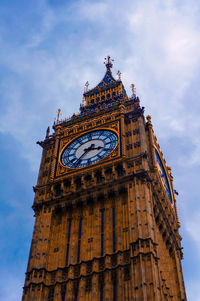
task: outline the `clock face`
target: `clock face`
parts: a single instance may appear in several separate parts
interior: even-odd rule
[[[161,179],[166,191],[168,197],[171,203],[172,203],[172,198],[170,186],[167,176],[165,172],[165,170],[159,155],[156,149],[155,150],[156,159],[158,171],[160,175]]]
[[[101,160],[107,156],[113,151],[116,146],[118,142],[118,137],[116,133],[110,130],[100,130],[96,131],[93,131],[85,134],[79,137],[66,146],[61,155],[61,161],[64,166],[71,168],[78,168],[88,166],[97,162]]]

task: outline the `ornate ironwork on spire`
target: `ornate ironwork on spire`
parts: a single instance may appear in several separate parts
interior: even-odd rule
[[[92,110],[99,109],[103,106],[107,107],[111,105],[111,103],[115,102],[119,102],[119,103],[128,99],[128,97],[121,81],[121,72],[118,71],[118,80],[113,77],[111,69],[113,65],[112,63],[114,60],[109,56],[106,57],[104,63],[106,67],[106,72],[103,78],[97,86],[92,89],[88,90],[89,83],[87,82],[85,86],[83,97],[82,108],[82,112],[86,110],[89,106]]]
[[[105,60],[104,63],[106,65],[107,69],[110,68],[112,68],[113,64],[112,65],[112,61],[114,61],[114,59],[111,59],[111,58],[108,54],[107,58],[103,59]]]
[[[60,120],[60,110],[57,111],[57,115],[54,121],[53,127],[55,128],[63,123],[65,126],[69,123],[73,124],[75,122],[84,120],[84,118],[89,118],[93,114],[98,114],[98,112],[107,112],[115,110],[119,108],[123,108],[127,107],[131,105],[133,107],[134,113],[141,114],[145,108],[140,108],[140,102],[139,97],[136,97],[135,85],[131,84],[132,95],[129,99],[123,84],[121,80],[121,72],[119,71],[117,72],[118,78],[116,79],[113,77],[111,69],[113,60],[108,56],[105,60],[106,71],[104,76],[102,80],[92,89],[88,89],[90,83],[87,81],[84,87],[84,91],[82,100],[82,104],[80,106],[80,113],[76,114],[71,117],[64,120]]]
[[[111,56],[107,56],[107,58],[105,58],[104,64],[105,64],[107,71],[106,69],[106,73],[104,77],[101,82],[97,85],[97,87],[101,87],[112,84],[117,82],[113,76],[112,73],[111,69],[113,65],[112,63],[114,60],[109,57]]]

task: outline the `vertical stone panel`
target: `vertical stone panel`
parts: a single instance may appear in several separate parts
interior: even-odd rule
[[[104,299],[105,301],[109,301],[113,299],[113,286],[111,280],[111,273],[110,271],[106,271],[104,274],[105,279],[104,292]]]
[[[92,279],[92,283],[91,298],[92,296],[91,300],[100,300],[100,296],[99,291],[100,291],[98,285],[99,287],[98,282],[98,276],[95,274],[94,273]]]
[[[88,297],[85,298],[86,285],[85,280],[84,278],[81,278],[79,285],[79,292],[78,301],[84,301],[88,300]],[[87,292],[86,295],[87,297]]]
[[[78,245],[78,238],[79,222],[80,218],[78,213],[76,210],[73,214],[72,218],[71,233],[71,238],[69,254],[69,264],[75,264],[77,263]]]
[[[109,200],[108,199],[105,203],[104,220],[104,254],[112,254],[113,252],[113,245],[112,228],[112,212],[111,201]]]
[[[119,197],[117,197],[116,200],[115,212],[116,222],[115,226],[116,238],[116,253],[119,250],[123,250],[123,229],[122,212],[122,205]]]
[[[72,296],[74,296],[73,285],[72,281],[70,281],[67,283],[66,290],[66,301],[74,301],[74,297]]]
[[[62,285],[58,284],[55,286],[54,295],[54,301],[62,301],[61,290],[61,286]]]
[[[93,239],[92,246],[92,251],[93,257],[97,257],[100,256],[100,221],[100,209],[98,204],[96,202],[94,206],[93,217],[93,224],[92,235]]]

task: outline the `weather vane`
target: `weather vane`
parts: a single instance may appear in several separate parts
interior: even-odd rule
[[[130,84],[132,85],[130,86],[132,90],[133,94],[133,96],[136,96],[136,89],[134,84]]]

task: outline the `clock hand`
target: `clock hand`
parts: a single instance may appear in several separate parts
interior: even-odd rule
[[[89,151],[92,150],[96,150],[97,149],[98,150],[104,147],[101,146],[95,147],[95,144],[92,144],[89,148],[85,149],[84,150],[84,151],[89,150]]]
[[[86,154],[92,150],[98,149],[96,150],[98,150],[104,147],[99,146],[95,148],[95,144],[91,144],[89,147],[84,149],[84,153],[79,157],[75,163],[75,166],[79,166],[78,165],[82,159]]]
[[[98,150],[104,147],[99,146],[95,148],[90,149],[92,150],[96,150],[97,149]]]
[[[91,146],[86,149],[84,149],[84,153],[79,157],[75,163],[75,166],[79,166],[78,165],[84,156],[90,151],[91,147]]]
[[[74,157],[70,162],[71,162],[72,164],[75,159]]]
[[[84,151],[88,151],[94,148],[95,144],[91,144],[89,147],[84,149]]]

